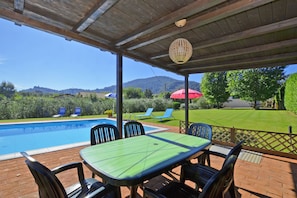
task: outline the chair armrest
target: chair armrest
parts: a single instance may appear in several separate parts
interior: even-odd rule
[[[54,174],[57,174],[64,171],[75,168],[77,169],[77,171],[80,183],[82,184],[85,178],[84,179],[83,167],[81,162],[73,162],[71,163],[70,163],[63,165],[57,167],[51,170]]]
[[[227,154],[226,156],[225,154],[214,151],[207,150],[203,150],[205,154],[214,155],[219,157],[226,158]]]
[[[99,188],[94,191],[83,198],[91,198],[96,197],[100,198],[109,193],[113,192],[115,193],[117,189],[116,187],[109,184],[106,184],[106,185]]]

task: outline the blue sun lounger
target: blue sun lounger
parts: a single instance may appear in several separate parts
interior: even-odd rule
[[[75,107],[74,113],[69,116],[74,117],[76,117],[81,115],[81,108],[79,107]]]
[[[55,117],[61,117],[65,115],[66,113],[66,108],[64,107],[60,107],[59,110],[58,114],[52,116]]]
[[[135,117],[140,119],[147,118],[152,116],[152,113],[154,108],[148,108],[145,113],[146,114],[136,115]]]
[[[171,118],[173,118],[172,112],[173,114],[173,108],[167,108],[166,111],[165,111],[163,116],[158,116],[154,117],[154,119],[158,119],[160,121]]]

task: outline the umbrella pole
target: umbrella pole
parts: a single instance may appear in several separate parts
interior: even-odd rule
[[[112,107],[113,113],[115,113],[114,108],[114,100],[113,102],[113,109]]]
[[[188,75],[185,75],[185,80],[184,78],[185,86],[185,95],[186,93],[185,98],[185,128],[187,132],[188,128],[189,119],[188,104]]]

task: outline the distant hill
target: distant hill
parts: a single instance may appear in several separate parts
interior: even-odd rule
[[[152,92],[152,93],[157,94],[165,91],[172,92],[182,88],[184,88],[184,81],[181,80],[177,80],[169,77],[161,76],[155,76],[157,77],[153,77],[142,79],[138,79],[123,83],[123,87],[125,88],[130,87],[140,88],[144,91],[149,88]],[[104,92],[114,92],[117,86],[114,85],[100,89],[90,90],[73,88],[62,90],[57,90],[35,86],[33,88],[22,90],[19,92],[31,93],[56,94],[70,94],[74,95],[80,92],[93,92],[97,93]],[[189,81],[189,88],[200,91],[200,83],[192,81]]]

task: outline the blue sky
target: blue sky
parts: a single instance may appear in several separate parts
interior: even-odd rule
[[[104,52],[96,48],[73,41],[67,41],[62,37],[54,35],[25,26],[17,26],[12,22],[0,18],[0,82],[5,81],[12,82],[18,91],[24,89],[32,88],[34,86],[39,86],[59,90],[71,88],[79,88],[92,90],[98,88],[102,88],[116,84],[116,56],[108,52]],[[184,77],[149,65],[126,58],[123,58],[123,82],[127,82],[136,79],[158,76],[165,76],[184,81]],[[189,76],[189,80],[199,82],[200,84],[203,74],[193,74]],[[297,65],[287,67],[286,73],[293,73],[297,72]]]

